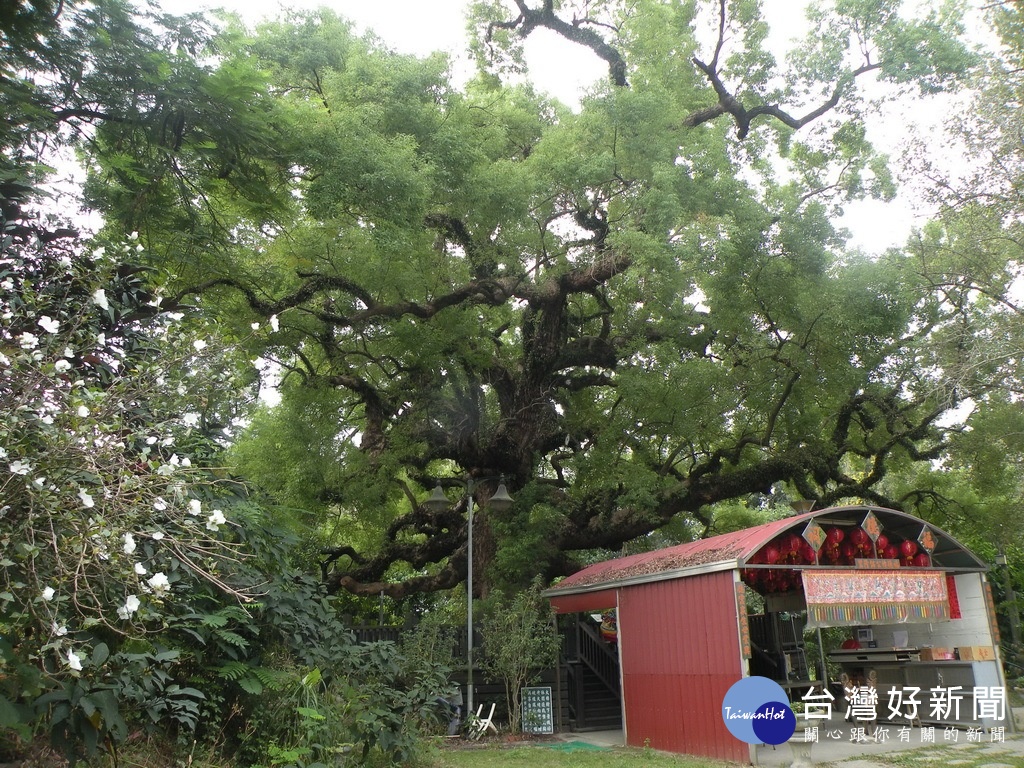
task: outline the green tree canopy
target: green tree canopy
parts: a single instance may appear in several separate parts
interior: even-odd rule
[[[322,574],[332,589],[397,596],[452,587],[465,578],[465,499],[438,513],[420,504],[436,482],[453,489],[469,476],[485,499],[503,477],[518,502],[508,514],[479,513],[476,555],[491,579],[568,572],[579,550],[613,548],[682,518],[707,528],[712,505],[786,485],[823,504],[858,498],[899,507],[882,484],[891,467],[940,457],[947,437],[938,419],[959,401],[997,383],[998,369],[947,387],[948,371],[958,363],[956,339],[987,323],[985,307],[969,289],[958,302],[928,277],[926,252],[893,252],[873,260],[847,252],[833,218],[845,200],[894,193],[885,162],[866,141],[858,83],[870,76],[895,99],[954,87],[975,58],[959,40],[959,17],[946,5],[913,18],[895,2],[845,2],[811,12],[812,34],[782,67],[765,47],[767,28],[755,2],[477,5],[472,12],[482,73],[464,86],[453,85],[444,57],[403,57],[324,10],[197,40],[194,49],[150,37],[158,89],[126,83],[126,97],[89,138],[90,200],[108,215],[110,229],[134,228],[177,274],[179,291],[167,306],[196,299],[225,335],[282,370],[281,405],[258,418],[238,456],[286,502],[312,509],[329,535]],[[522,36],[544,25],[608,61],[611,78],[573,111],[507,76]]]

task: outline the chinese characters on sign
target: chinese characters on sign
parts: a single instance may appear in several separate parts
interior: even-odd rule
[[[1004,721],[1006,716],[1006,692],[1002,686],[976,686],[967,690],[961,686],[922,688],[908,686],[889,690],[884,701],[876,689],[870,686],[854,686],[844,689],[845,718],[854,722],[851,737],[857,741],[865,741],[870,734],[876,741],[885,741],[894,737],[889,728],[879,722],[880,718],[891,721],[897,718],[914,723],[922,719],[959,720],[964,699],[971,699],[970,709],[974,720]],[[842,731],[826,725],[832,716],[835,698],[825,686],[818,691],[812,686],[802,698],[806,741],[819,741],[819,727],[814,721],[823,721],[824,728],[820,733],[826,739],[842,739]],[[935,726],[921,726],[921,742],[937,742]],[[982,741],[983,726],[969,726],[966,731],[966,741]],[[1005,726],[988,727],[990,741],[1004,741]],[[942,728],[943,740],[957,742],[960,731],[952,726]],[[895,737],[902,741],[910,741],[910,726],[895,727]],[[858,723],[870,724],[871,735],[867,726]],[[968,708],[963,705],[963,715]]]
[[[523,687],[522,692],[522,728],[525,733],[548,734],[554,733],[552,690],[548,685],[543,687]]]

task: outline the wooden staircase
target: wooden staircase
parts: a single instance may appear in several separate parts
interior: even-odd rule
[[[573,731],[613,730],[622,728],[622,716],[618,653],[614,645],[602,639],[597,623],[588,616],[582,615],[577,617],[572,637],[566,648],[569,690],[569,709]]]

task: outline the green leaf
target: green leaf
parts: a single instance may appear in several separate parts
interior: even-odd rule
[[[101,667],[108,658],[110,654],[108,646],[104,643],[101,642],[96,645],[93,651],[91,661],[93,666],[97,668]]]
[[[262,683],[257,678],[249,676],[241,678],[237,681],[240,687],[249,694],[256,695],[261,694],[264,690]]]
[[[3,695],[0,695],[0,726],[5,727],[13,727],[21,721],[21,717],[16,705]]]

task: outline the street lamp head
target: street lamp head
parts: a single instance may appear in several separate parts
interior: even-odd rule
[[[450,508],[450,503],[439,483],[434,489],[430,497],[422,503],[429,511],[438,514],[443,512]]]
[[[499,513],[507,511],[513,504],[513,499],[509,494],[503,481],[499,485],[495,493],[490,498],[487,503],[488,507]]]

